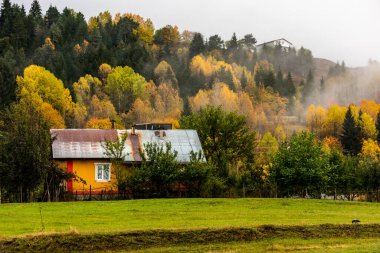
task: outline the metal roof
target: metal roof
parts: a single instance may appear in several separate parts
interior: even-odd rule
[[[172,146],[172,149],[178,151],[177,160],[180,162],[190,162],[190,151],[197,152],[203,150],[196,130],[164,130],[164,137],[159,137],[159,131],[149,130],[135,130],[135,135],[131,135],[131,130],[110,130],[88,129],[52,129],[51,134],[54,139],[52,147],[54,159],[70,159],[107,158],[104,153],[103,143],[107,140],[116,140],[117,136],[119,138],[128,131],[124,153],[126,155],[125,162],[141,162],[141,157],[139,151],[144,149],[144,145],[148,143],[156,143],[163,146],[165,149],[165,142],[170,142]]]

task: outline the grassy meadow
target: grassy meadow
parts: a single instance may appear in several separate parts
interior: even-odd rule
[[[182,229],[186,230],[210,228],[245,227],[253,227],[266,224],[279,225],[313,225],[329,223],[334,224],[350,224],[352,219],[360,219],[362,224],[380,223],[380,204],[372,203],[322,200],[284,199],[241,199],[152,199],[146,200],[75,202],[46,203],[0,204],[0,237],[9,237],[35,233],[40,231],[49,232],[66,232],[73,230],[83,233],[114,232],[161,229]]]
[[[286,199],[161,199],[114,201],[7,204],[0,204],[0,251],[5,252],[9,249],[21,251],[33,244],[37,252],[40,246],[47,251],[55,251],[59,245],[78,240],[86,244],[85,249],[93,251],[102,251],[105,246],[112,252],[112,245],[116,245],[114,250],[121,253],[119,245],[139,252],[253,252],[290,252],[375,252],[380,250],[380,204],[374,203],[322,200]],[[361,225],[351,225],[351,219],[361,219]],[[16,248],[11,248],[7,242],[11,241]],[[97,245],[101,241],[107,241],[107,246],[101,244]]]

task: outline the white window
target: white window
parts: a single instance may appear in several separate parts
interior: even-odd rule
[[[111,163],[95,163],[95,180],[99,182],[106,182],[110,181],[111,177]]]

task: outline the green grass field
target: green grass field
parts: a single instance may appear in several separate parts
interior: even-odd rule
[[[44,232],[66,232],[74,229],[82,233],[132,231],[137,230],[160,229],[191,229],[237,227],[251,227],[265,224],[284,225],[311,225],[328,223],[335,224],[350,224],[352,219],[360,219],[362,224],[375,223],[380,223],[380,204],[357,202],[321,200],[286,199],[152,199],[150,200],[110,201],[102,202],[71,202],[49,203],[7,204],[0,205],[0,236],[5,237],[34,233],[41,231],[44,225]],[[42,215],[42,224],[41,222],[40,207]]]
[[[263,225],[275,225],[281,233],[282,227],[296,226],[307,229],[320,224],[351,224],[351,219],[359,219],[363,225],[370,224],[380,224],[380,204],[373,203],[322,200],[283,199],[163,199],[91,202],[32,203],[22,204],[0,204],[0,240],[22,240],[25,236],[30,235],[57,233],[65,233],[79,235],[101,235],[136,232],[141,233],[158,230],[165,231],[183,231],[191,233],[206,229],[215,229],[219,231],[230,229],[258,228]],[[302,230],[300,233],[294,233],[287,238],[286,234],[275,232],[256,241],[231,241],[206,243],[188,245],[175,242],[173,245],[161,245],[145,248],[143,252],[251,252],[255,248],[259,252],[273,251],[284,252],[292,251],[303,252],[327,252],[351,252],[377,252],[380,248],[380,234],[376,232],[370,232],[355,241],[349,235],[340,237],[339,231],[333,232],[341,238],[318,238],[318,231],[310,238],[303,238]],[[361,248],[360,244],[369,245]],[[155,241],[154,236],[148,240]]]

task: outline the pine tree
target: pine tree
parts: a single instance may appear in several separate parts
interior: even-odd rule
[[[235,33],[233,33],[233,35],[230,41],[228,41],[227,49],[230,50],[236,50],[238,47],[238,43],[237,38]]]
[[[285,93],[281,94],[287,97],[290,97],[294,95],[295,95],[296,90],[295,87],[292,76],[291,72],[288,72],[286,79],[284,83],[284,92]]]
[[[306,98],[313,92],[314,84],[314,76],[312,70],[310,69],[307,76],[306,83],[305,83],[302,95],[303,102],[305,102]]]
[[[5,107],[11,102],[15,99],[15,93],[16,87],[15,76],[13,72],[14,67],[13,60],[9,58],[8,54],[4,58],[0,58],[0,109],[1,109]]]
[[[49,9],[46,12],[46,14],[44,18],[45,25],[48,29],[49,28],[55,23],[58,21],[60,14],[60,13],[57,8],[50,5]]]
[[[361,133],[361,129],[359,125],[355,123],[354,115],[353,115],[351,107],[350,106],[348,110],[346,113],[345,118],[343,124],[343,129],[340,138],[341,143],[346,153],[353,155],[357,155],[361,150],[362,144]]]
[[[207,45],[208,51],[217,50],[221,50],[223,47],[224,42],[219,35],[214,35],[209,37]]]
[[[190,45],[189,52],[190,59],[199,54],[203,53],[205,49],[205,45],[204,40],[202,34],[198,33],[195,33],[192,41]]]
[[[40,20],[42,20],[42,14],[41,7],[38,1],[36,0],[34,0],[31,5],[30,11],[29,12],[29,16],[33,18],[35,21]]]
[[[12,17],[12,9],[11,4],[9,0],[3,0],[0,11],[0,37],[10,36],[12,29],[12,23],[11,25]]]
[[[323,75],[322,78],[320,80],[320,93],[323,93],[325,90],[325,83]]]
[[[276,76],[276,80],[274,88],[274,90],[280,92],[282,95],[283,91],[283,74],[281,70],[282,69],[279,69]]]

